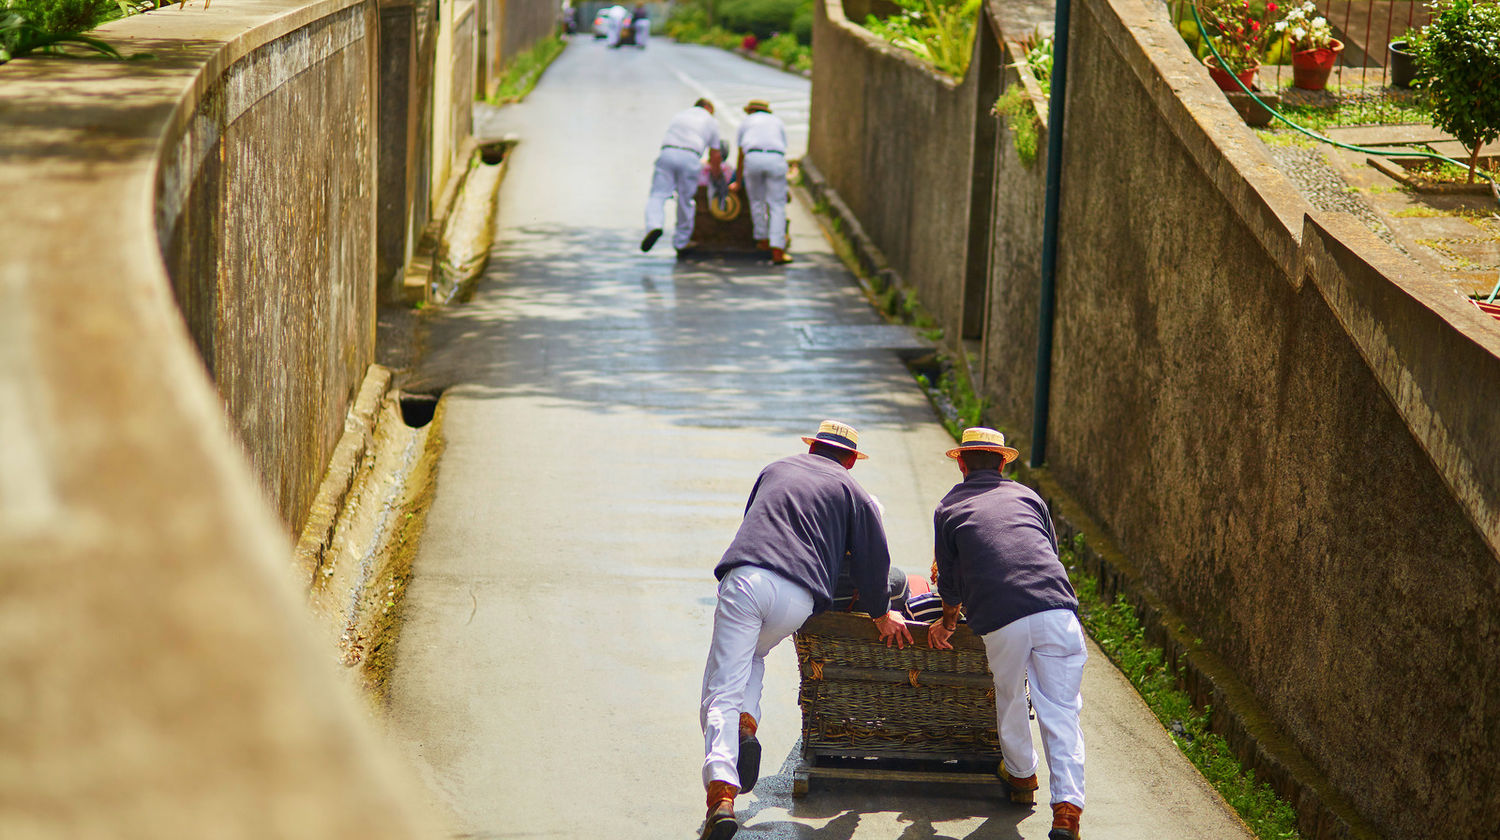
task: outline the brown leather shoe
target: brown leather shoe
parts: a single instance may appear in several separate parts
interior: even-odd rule
[[[1049,840],[1080,840],[1080,823],[1082,808],[1067,801],[1053,803],[1052,807],[1054,814],[1053,824],[1048,836]]]
[[[768,239],[757,239],[755,242],[755,246],[757,250],[770,250],[770,244]]]
[[[1038,780],[1035,774],[1023,778],[1011,776],[1002,761],[996,773],[1012,802],[1025,805],[1033,805],[1035,801],[1035,792],[1038,788]]]
[[[707,814],[700,835],[700,840],[728,840],[734,836],[739,826],[733,810],[733,801],[739,789],[722,781],[715,780],[709,783],[707,791]]]
[[[793,261],[792,257],[785,253],[784,249],[776,248],[771,248],[771,263],[781,265],[789,263]]]
[[[750,792],[758,779],[761,755],[761,745],[756,737],[757,723],[754,718],[747,713],[741,713],[739,724],[739,746],[737,768],[740,784],[740,792]]]

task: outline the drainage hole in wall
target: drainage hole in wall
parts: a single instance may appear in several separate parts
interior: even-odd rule
[[[402,393],[399,398],[399,405],[403,422],[411,428],[423,428],[433,420],[440,394]]]
[[[478,147],[482,162],[487,165],[494,165],[498,164],[509,154],[511,147],[516,144],[514,140],[506,139],[499,141],[484,143]]]

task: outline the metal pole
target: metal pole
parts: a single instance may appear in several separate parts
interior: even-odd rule
[[[1048,142],[1040,289],[1038,312],[1037,355],[1030,465],[1037,468],[1045,461],[1050,407],[1050,388],[1055,308],[1055,284],[1059,202],[1062,171],[1064,114],[1069,40],[1070,0],[1056,0],[1053,48],[1053,59],[1048,117]]]

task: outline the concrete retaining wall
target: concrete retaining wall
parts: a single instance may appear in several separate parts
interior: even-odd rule
[[[299,530],[329,457],[343,430],[345,411],[375,354],[373,266],[375,172],[374,109],[377,22],[372,7],[360,3],[318,19],[248,53],[204,84],[194,101],[184,103],[165,134],[157,181],[156,220],[167,270],[185,320],[260,478],[291,531]]]
[[[1130,0],[1075,0],[1064,142],[1054,371],[1047,473],[1100,528],[1092,535],[1128,557],[1126,588],[1161,600],[1230,672],[1223,680],[1247,688],[1240,716],[1271,721],[1276,743],[1236,745],[1296,806],[1306,836],[1488,837],[1500,799],[1500,772],[1490,757],[1500,748],[1500,644],[1500,427],[1492,421],[1500,383],[1500,336],[1477,310],[1349,219],[1315,213],[1288,183],[1176,36],[1160,4]],[[892,60],[887,47],[857,43],[830,15],[819,23],[838,60],[816,64],[835,80],[814,111],[812,157],[836,185],[878,246],[894,254],[908,247],[869,193],[886,183],[917,196],[931,173],[883,150],[907,133],[935,136],[930,102],[872,121],[860,80],[880,77],[894,94],[930,85],[931,75]],[[1023,433],[1030,429],[1043,160],[1030,170],[1015,164],[998,137],[983,370],[997,421]],[[951,211],[952,195],[894,201],[915,227]],[[952,315],[955,286],[908,278],[930,309]],[[972,143],[951,129],[939,158],[960,161]],[[963,255],[949,253],[942,265],[950,279]],[[882,162],[877,173],[856,170],[865,157]],[[932,264],[906,261],[900,270],[928,272]],[[1200,686],[1202,698],[1236,695]],[[1315,778],[1297,778],[1300,756]]]
[[[969,228],[972,144],[976,111],[977,74],[964,84],[936,72],[908,52],[892,46],[849,22],[837,0],[818,2],[814,28],[814,55],[809,155],[828,182],[859,219],[906,285],[916,292],[941,325],[954,336],[962,330],[967,237]]]
[[[160,11],[111,23],[96,33],[127,53],[149,51],[156,57],[132,62],[29,57],[0,66],[0,369],[0,680],[0,834],[9,837],[146,836],[411,837],[432,829],[411,802],[414,786],[383,752],[319,642],[288,572],[289,534],[305,511],[372,353],[377,9],[368,0],[259,0]]]

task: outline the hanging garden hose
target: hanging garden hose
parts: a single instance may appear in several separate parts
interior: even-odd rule
[[[1410,149],[1398,151],[1389,149],[1379,149],[1344,143],[1314,132],[1296,123],[1270,106],[1259,97],[1235,73],[1228,73],[1239,88],[1256,104],[1265,110],[1272,116],[1296,131],[1314,140],[1347,150],[1382,157],[1416,157],[1432,159],[1468,169],[1468,164],[1434,152]],[[1221,68],[1228,68],[1217,50],[1199,14],[1197,2],[1192,2],[1190,8],[1201,38]],[[1493,176],[1475,167],[1473,173],[1487,180],[1498,205],[1500,205],[1500,182]],[[1485,302],[1493,304],[1500,293],[1500,277]]]

